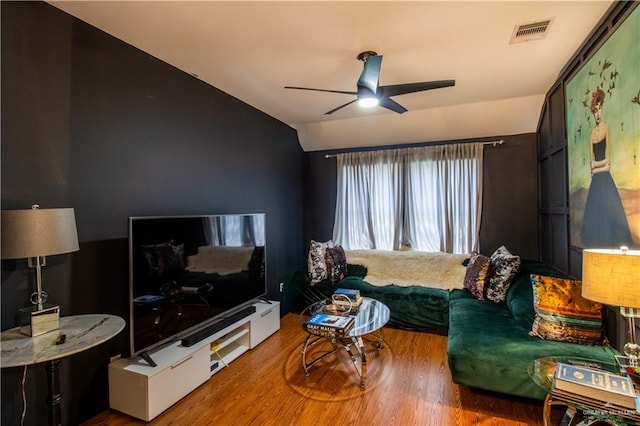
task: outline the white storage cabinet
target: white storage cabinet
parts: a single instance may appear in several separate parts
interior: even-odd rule
[[[280,303],[272,300],[271,304],[263,303],[255,303],[256,312],[230,325],[190,347],[184,347],[179,340],[148,353],[158,366],[152,367],[139,357],[117,359],[109,364],[109,395],[110,407],[114,409],[146,421],[151,420],[206,381],[212,376],[245,352],[255,347],[280,328]]]

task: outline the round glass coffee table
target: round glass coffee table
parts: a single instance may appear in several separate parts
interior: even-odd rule
[[[325,312],[325,307],[332,303],[331,299],[322,300],[307,307],[300,315],[300,323],[307,336],[302,348],[302,363],[306,375],[310,375],[309,370],[312,366],[326,357],[342,349],[346,351],[360,378],[360,387],[364,388],[366,384],[367,356],[365,348],[365,342],[373,342],[375,349],[379,351],[383,348],[384,341],[382,333],[383,326],[389,321],[390,315],[389,308],[383,303],[372,298],[362,297],[362,301],[356,313],[347,314],[355,319],[351,329],[343,336],[332,336],[322,332],[308,329],[305,324],[309,318],[316,314]],[[321,343],[330,342],[332,346],[329,350],[322,352],[312,360],[307,359],[309,349]]]
[[[612,406],[606,402],[601,402],[583,398],[579,395],[554,394],[553,385],[557,362],[590,368],[619,374],[619,366],[613,363],[609,363],[577,357],[561,356],[553,356],[535,359],[529,366],[528,373],[531,379],[547,393],[544,403],[543,414],[544,426],[550,426],[551,406],[556,405],[566,406],[574,412],[578,410],[583,411],[584,417],[576,426],[584,426],[601,423],[620,426],[640,423],[640,412],[630,409],[621,409]]]

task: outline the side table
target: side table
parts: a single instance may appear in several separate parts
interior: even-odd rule
[[[62,398],[60,391],[59,375],[60,359],[81,352],[98,345],[116,336],[125,327],[125,321],[118,316],[102,314],[82,315],[61,317],[59,329],[34,337],[25,336],[19,332],[20,327],[13,328],[2,332],[0,336],[1,347],[0,362],[0,368],[16,367],[36,364],[45,362],[49,386],[50,424],[57,426],[61,424],[61,418],[60,405]],[[62,336],[65,336],[64,341],[58,339]]]
[[[620,369],[616,364],[576,357],[560,356],[538,358],[529,365],[528,373],[531,379],[547,393],[544,401],[543,414],[543,421],[545,426],[550,426],[551,406],[556,405],[566,406],[574,411],[579,410],[585,414],[585,418],[576,426],[586,426],[603,422],[610,425],[621,426],[631,424],[640,424],[640,412],[629,409],[620,409],[605,402],[594,401],[583,399],[578,395],[574,398],[567,396],[553,394],[553,384],[556,367],[558,362],[618,373]]]

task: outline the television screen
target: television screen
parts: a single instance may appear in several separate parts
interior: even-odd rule
[[[180,338],[243,308],[266,294],[265,253],[265,214],[243,214],[238,215],[175,216],[171,217],[130,217],[129,223],[130,286],[131,312],[131,355],[137,355],[163,343]]]

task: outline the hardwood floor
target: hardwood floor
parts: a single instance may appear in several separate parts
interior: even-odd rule
[[[333,425],[542,425],[542,403],[517,400],[475,390],[452,383],[446,357],[446,336],[388,328],[384,328],[385,346],[380,352],[373,351],[369,358],[368,379],[366,389],[359,388],[359,379],[345,352],[330,356],[312,368],[307,378],[301,364],[301,347],[306,335],[301,328],[297,314],[287,314],[282,318],[281,329],[256,348],[243,355],[176,404],[149,423],[144,422],[112,410],[108,410],[87,421],[84,425]],[[554,412],[554,420],[563,414],[557,408]]]

